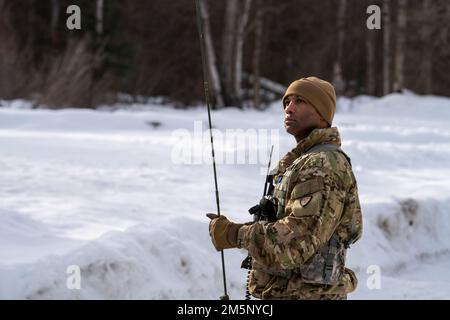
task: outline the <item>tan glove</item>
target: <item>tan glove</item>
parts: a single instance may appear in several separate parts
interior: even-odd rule
[[[210,212],[207,217],[211,219],[209,226],[209,231],[213,244],[217,251],[220,251],[224,249],[233,248],[237,247],[237,239],[239,230],[244,224],[238,224],[231,222],[223,215],[219,216]]]

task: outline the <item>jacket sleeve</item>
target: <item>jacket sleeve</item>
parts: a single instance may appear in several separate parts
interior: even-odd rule
[[[262,222],[244,226],[238,232],[238,245],[242,248],[247,249],[249,253],[257,263],[270,268],[293,269],[303,264],[319,250],[322,245],[329,241],[340,220],[344,207],[346,195],[346,182],[337,172],[330,167],[322,165],[317,165],[317,161],[309,161],[303,166],[298,174],[285,208],[285,217],[272,223]]]

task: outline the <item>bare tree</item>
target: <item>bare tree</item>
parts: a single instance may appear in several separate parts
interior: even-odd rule
[[[422,4],[421,17],[423,22],[421,26],[420,32],[422,45],[422,63],[420,64],[422,69],[421,72],[421,76],[424,81],[423,84],[424,86],[423,91],[427,94],[431,93],[432,89],[432,62],[433,48],[428,45],[433,32],[433,26],[432,22],[435,18],[435,13],[433,9],[433,5],[431,0],[424,0]]]
[[[445,17],[446,24],[444,28],[445,31],[443,35],[447,48],[450,48],[450,2],[447,2],[446,8],[446,12]]]
[[[104,1],[102,0],[97,0],[96,3],[96,31],[98,35],[102,35],[103,33],[103,23],[104,5]]]
[[[237,98],[235,92],[234,79],[235,81],[235,69],[236,39],[238,8],[238,0],[229,0],[226,2],[225,23],[223,32],[222,65],[222,81],[224,88],[225,102],[228,104],[234,104]]]
[[[235,74],[234,85],[238,105],[242,103],[243,96],[242,87],[242,83],[243,71],[242,73],[243,65],[243,55],[244,45],[245,29],[247,25],[251,4],[251,0],[244,0],[244,7],[239,22],[237,31],[236,44]]]
[[[92,50],[89,45],[89,38],[85,37],[81,39],[71,39],[65,49],[64,53],[56,59],[48,60],[48,65],[42,67],[49,71],[43,73],[45,78],[40,81],[42,88],[42,93],[38,98],[38,105],[45,105],[50,108],[60,108],[69,106],[78,107],[91,107],[97,105],[98,98],[109,89],[110,83],[110,79],[108,73],[104,73],[99,77],[94,74],[104,58],[104,52],[100,49]]]
[[[399,91],[405,87],[404,79],[405,49],[406,34],[407,16],[407,0],[398,0],[398,9],[396,37],[395,62],[395,70],[394,91]]]
[[[442,5],[442,16],[444,21],[445,21],[442,27],[440,34],[441,38],[441,42],[446,46],[448,47],[450,44],[450,1],[446,1],[446,3]]]
[[[227,105],[235,105],[240,106],[242,102],[243,96],[242,88],[244,39],[246,35],[246,29],[249,17],[251,4],[251,0],[230,0],[226,2],[225,22],[225,26],[223,30],[223,41],[222,72],[222,82],[224,86],[224,100]]]
[[[334,64],[333,73],[333,83],[335,87],[337,95],[341,95],[344,93],[345,85],[342,73],[343,58],[343,54],[345,37],[345,20],[346,16],[345,16],[347,5],[347,0],[340,0],[338,5],[337,18],[338,41],[337,42],[337,59]]]
[[[366,54],[367,58],[366,63],[366,92],[371,95],[375,95],[375,40],[376,30],[368,30],[366,37]]]
[[[59,0],[52,0],[51,3],[52,7],[51,14],[51,29],[53,30],[57,29],[57,28],[59,21]]]
[[[390,45],[391,29],[391,15],[390,10],[391,0],[385,0],[382,5],[383,17],[383,23],[382,27],[383,33],[383,95],[389,94],[391,90],[390,77],[391,55]]]
[[[209,18],[209,14],[206,2],[206,0],[200,0],[199,3],[200,12],[203,24],[204,37],[206,53],[207,60],[207,64],[208,72],[211,83],[211,89],[215,99],[216,107],[224,107],[224,101],[222,95],[222,90],[218,71],[216,61],[215,51],[213,45],[210,25]]]
[[[254,79],[253,84],[253,88],[254,108],[260,108],[261,101],[260,90],[261,89],[260,82],[261,71],[260,68],[262,48],[263,30],[263,12],[261,6],[261,0],[256,0],[255,3],[256,12],[255,17],[255,22],[254,49],[253,53],[252,66]]]

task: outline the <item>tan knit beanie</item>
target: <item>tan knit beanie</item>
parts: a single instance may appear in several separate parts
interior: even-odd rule
[[[306,78],[302,78],[291,83],[287,89],[282,101],[287,97],[291,95],[298,95],[314,107],[317,111],[328,123],[331,126],[336,109],[336,96],[334,87],[328,82],[316,77],[308,77]]]

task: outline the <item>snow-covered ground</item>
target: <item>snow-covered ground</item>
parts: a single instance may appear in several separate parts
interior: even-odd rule
[[[216,212],[206,110],[200,107],[185,111],[159,106],[137,106],[112,112],[84,110],[32,110],[25,101],[0,102],[0,148],[0,298],[17,299],[218,299],[223,290],[220,257],[210,243],[205,212]],[[361,97],[340,100],[335,122],[341,133],[344,150],[351,156],[359,186],[364,218],[364,237],[349,252],[347,264],[358,272],[359,286],[349,299],[449,299],[450,293],[450,99],[430,96],[424,97],[408,93],[390,95],[383,98]],[[237,222],[251,219],[246,210],[258,201],[262,192],[267,155],[271,144],[275,144],[272,165],[295,144],[293,138],[283,131],[281,106],[275,104],[264,112],[229,109],[213,112],[221,212]],[[225,253],[229,293],[232,299],[243,299],[246,272],[238,267],[245,252],[228,249]],[[80,267],[81,289],[68,289],[67,283],[73,280],[72,265]]]

